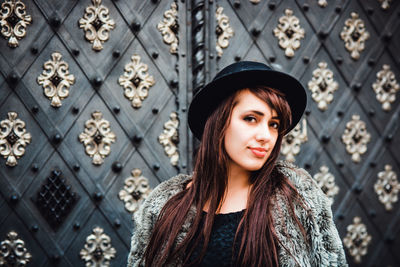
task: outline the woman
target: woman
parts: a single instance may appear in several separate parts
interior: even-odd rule
[[[243,61],[230,65],[219,72],[215,78],[195,95],[190,106],[188,117],[189,126],[195,136],[201,140],[192,175],[178,175],[156,187],[135,215],[135,229],[127,266],[347,266],[340,238],[333,222],[329,201],[306,171],[284,162],[277,161],[283,136],[299,122],[306,106],[306,93],[299,81],[287,74],[273,70],[266,65],[258,62]]]

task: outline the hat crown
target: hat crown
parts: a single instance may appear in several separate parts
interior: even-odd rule
[[[214,81],[226,76],[237,73],[241,72],[258,70],[263,71],[267,70],[272,70],[272,68],[267,65],[263,63],[250,61],[241,61],[232,64],[224,68],[219,72],[217,74],[213,80]]]

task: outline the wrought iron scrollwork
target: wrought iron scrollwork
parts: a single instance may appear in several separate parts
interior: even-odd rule
[[[13,48],[17,47],[19,45],[18,40],[19,40],[26,36],[26,29],[28,25],[32,22],[31,16],[26,14],[26,7],[24,3],[19,0],[6,0],[1,4],[0,18],[1,32],[4,37],[8,40],[8,45]]]
[[[191,7],[192,5],[191,22],[192,54],[192,81],[193,93],[197,92],[200,88],[204,86],[205,82],[205,42],[205,5],[204,0],[192,0]]]
[[[303,118],[302,123],[297,124],[296,127],[283,138],[281,149],[281,154],[284,155],[286,160],[290,162],[295,162],[295,156],[300,153],[300,148],[302,143],[306,142],[308,140],[307,133],[307,123],[305,119],[304,120]]]
[[[398,201],[398,195],[400,191],[400,184],[397,178],[397,174],[393,170],[392,165],[385,165],[384,171],[379,172],[377,176],[378,178],[374,186],[375,191],[378,196],[379,200],[385,207],[386,211],[391,211],[393,208],[393,204]]]
[[[318,0],[318,5],[323,8],[327,6],[328,4],[327,0]]]
[[[371,241],[372,237],[368,234],[366,226],[362,222],[360,217],[357,216],[353,218],[353,224],[347,225],[347,233],[343,241],[344,246],[346,247],[356,263],[362,263],[362,256],[366,255],[368,251],[367,250],[368,246]]]
[[[221,57],[223,53],[223,49],[227,48],[229,45],[229,39],[233,37],[234,33],[234,30],[230,27],[229,22],[229,17],[225,14],[223,12],[223,7],[218,7],[215,14],[217,21],[216,31],[217,39],[216,49],[218,57]]]
[[[109,18],[109,9],[101,4],[102,0],[92,0],[93,5],[88,6],[85,10],[85,14],[79,21],[79,27],[85,31],[85,37],[89,42],[93,44],[92,48],[96,51],[99,51],[103,49],[103,43],[109,39],[110,31],[115,28],[115,24],[114,20]]]
[[[106,234],[105,234],[103,229],[99,227],[95,227],[93,230],[93,233],[86,238],[86,242],[83,249],[80,252],[81,259],[86,262],[86,266],[106,267],[110,266],[110,261],[114,258],[116,254],[116,250],[111,244],[111,238]]]
[[[285,50],[285,55],[290,58],[294,56],[294,51],[300,47],[300,40],[304,38],[305,34],[304,30],[300,25],[300,21],[297,17],[293,15],[293,11],[290,9],[285,9],[285,16],[279,17],[279,23],[273,31],[274,35],[278,38],[280,47]]]
[[[372,87],[376,95],[376,99],[382,104],[382,109],[385,111],[391,111],[391,105],[396,99],[396,93],[400,90],[400,86],[396,79],[394,72],[390,69],[390,65],[384,64],[382,68],[376,75],[377,79],[372,85]]]
[[[391,4],[392,0],[377,0],[380,2],[381,6],[382,9],[385,10],[386,10],[390,8],[390,2]]]
[[[64,220],[72,210],[76,203],[78,197],[69,184],[67,183],[66,178],[62,177],[62,174],[60,170],[53,170],[50,176],[45,180],[40,189],[37,193],[36,204],[40,212],[54,230],[57,230]]]
[[[148,66],[140,61],[141,60],[140,56],[135,54],[131,57],[131,61],[125,66],[124,70],[125,70],[124,74],[120,76],[118,81],[121,86],[125,88],[124,94],[126,98],[130,100],[134,108],[140,108],[142,105],[142,101],[147,98],[149,89],[155,84],[155,80],[152,76],[148,74]]]
[[[125,179],[124,187],[119,193],[119,197],[125,204],[125,209],[132,214],[138,210],[141,204],[147,197],[150,194],[151,190],[148,179],[142,175],[141,169],[135,169],[131,171],[131,176]]]
[[[110,154],[111,150],[111,143],[114,143],[116,139],[116,135],[110,130],[110,122],[101,117],[104,115],[98,111],[96,111],[92,113],[92,119],[87,120],[85,124],[85,128],[84,132],[79,135],[79,140],[84,144],[86,153],[93,158],[92,163],[96,165],[101,165],[104,161],[103,159]]]
[[[177,20],[178,12],[178,7],[176,2],[171,3],[171,9],[167,10],[164,14],[164,18],[163,21],[159,22],[157,26],[157,28],[161,33],[163,37],[163,40],[165,43],[170,45],[170,53],[175,55],[178,51],[178,43],[179,41],[177,36],[179,29],[178,18]]]
[[[69,88],[75,81],[75,76],[69,73],[69,67],[67,63],[62,60],[62,55],[58,52],[54,52],[51,56],[52,60],[46,61],[43,66],[44,70],[37,80],[38,83],[43,86],[45,96],[51,100],[51,106],[55,107],[59,107],[62,105],[61,100],[65,99],[69,94]]]
[[[313,100],[318,103],[318,108],[323,111],[327,110],[328,106],[333,100],[334,97],[333,94],[339,87],[338,83],[334,80],[333,73],[331,70],[327,68],[327,63],[325,62],[318,63],[318,68],[313,71],[313,75],[312,79],[308,83],[308,87],[311,91]]]
[[[365,48],[365,40],[369,39],[370,35],[368,31],[366,31],[365,25],[363,20],[359,18],[358,14],[352,11],[351,17],[345,21],[345,25],[340,35],[341,39],[345,42],[345,47],[350,53],[352,59],[358,60],[360,56],[360,52],[362,52]]]
[[[178,131],[179,121],[177,113],[173,112],[170,115],[170,120],[169,120],[164,124],[164,128],[163,132],[159,135],[158,139],[161,145],[163,145],[164,149],[165,152],[170,159],[170,163],[174,166],[177,166],[179,161],[179,152],[177,146],[179,142],[179,138]]]
[[[8,119],[2,120],[0,123],[0,155],[7,159],[6,164],[7,165],[12,167],[17,165],[17,160],[25,154],[25,148],[31,141],[31,134],[25,130],[25,122],[17,118],[17,112],[8,112]]]
[[[352,120],[346,123],[346,128],[342,136],[342,142],[346,145],[346,149],[347,153],[351,154],[352,161],[358,164],[361,160],[361,155],[367,151],[367,144],[370,142],[371,136],[367,130],[365,122],[361,121],[359,115],[353,115]]]
[[[27,250],[25,246],[25,242],[18,238],[18,234],[14,231],[10,231],[7,235],[7,239],[3,240],[0,244],[0,266],[25,266],[29,263],[32,256]]]
[[[318,185],[325,194],[329,197],[332,202],[334,201],[334,197],[339,193],[339,188],[335,183],[335,178],[332,173],[329,172],[329,168],[327,166],[323,165],[322,167],[321,165],[319,172],[312,177],[317,181]]]

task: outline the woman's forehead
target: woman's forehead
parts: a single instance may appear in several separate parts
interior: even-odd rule
[[[244,111],[258,111],[262,113],[267,113],[273,115],[271,116],[276,116],[277,112],[268,105],[265,101],[260,98],[255,94],[249,90],[245,89],[238,92],[235,98],[235,104],[236,102],[235,108],[237,107],[239,110]]]

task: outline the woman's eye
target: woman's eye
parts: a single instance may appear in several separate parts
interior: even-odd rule
[[[250,122],[255,122],[256,120],[257,119],[253,116],[246,116],[244,119],[245,121]]]
[[[279,123],[275,122],[273,122],[270,124],[272,128],[277,129],[279,129]]]

